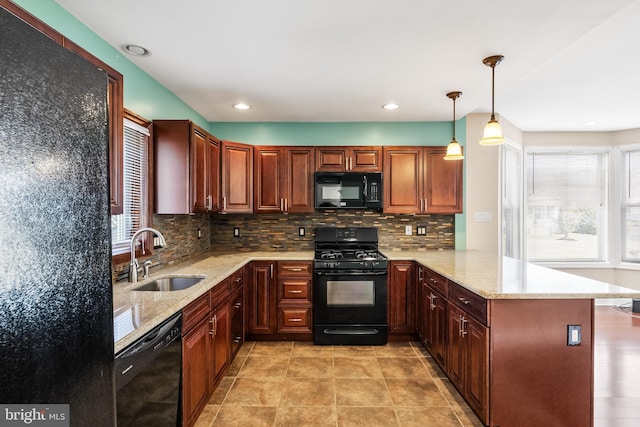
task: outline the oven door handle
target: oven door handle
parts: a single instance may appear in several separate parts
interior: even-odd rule
[[[314,271],[314,274],[320,276],[378,276],[387,275],[387,270],[375,271],[354,271],[348,270],[350,271]]]

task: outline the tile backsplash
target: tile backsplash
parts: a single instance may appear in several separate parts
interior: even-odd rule
[[[428,250],[455,249],[455,215],[424,215],[386,214],[373,211],[351,210],[328,210],[309,214],[243,214],[223,215],[218,214],[210,216],[211,226],[211,250],[265,251],[312,250],[314,242],[314,228],[320,226],[334,226],[338,227],[359,226],[368,226],[379,227],[379,247],[383,250]],[[426,236],[416,236],[416,227],[426,225]],[[412,225],[412,236],[405,235],[405,225]],[[299,236],[299,227],[305,227],[305,236]],[[239,236],[234,236],[234,228],[238,228]]]

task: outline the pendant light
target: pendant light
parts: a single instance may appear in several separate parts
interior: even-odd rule
[[[483,137],[479,142],[482,145],[498,145],[504,143],[504,139],[501,127],[499,123],[495,118],[494,107],[494,101],[495,97],[494,93],[495,77],[495,68],[505,57],[501,55],[495,55],[483,59],[484,64],[492,68],[492,105],[490,121],[485,125]]]
[[[458,91],[446,93],[446,96],[453,101],[453,119],[452,123],[453,127],[453,136],[451,142],[448,144],[446,154],[444,157],[445,160],[462,160],[464,157],[462,153],[462,148],[456,140],[455,135],[455,122],[456,118],[455,109],[455,100],[463,93]]]

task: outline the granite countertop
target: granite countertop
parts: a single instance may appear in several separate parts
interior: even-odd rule
[[[394,251],[383,253],[391,260],[413,260],[487,299],[545,299],[608,298],[640,298],[640,291],[611,284],[520,261],[515,259],[478,251]]]
[[[260,252],[208,253],[205,257],[200,257],[178,264],[151,270],[151,278],[136,283],[122,282],[116,282],[113,287],[114,331],[115,353],[119,352],[176,312],[180,311],[190,303],[205,293],[246,264],[252,261],[302,260],[311,261],[314,255],[314,251],[292,251],[290,252]],[[132,289],[142,285],[147,282],[167,275],[194,276],[205,276],[204,280],[185,290],[165,292],[149,291],[132,293]]]
[[[136,283],[118,282],[113,286],[113,294],[115,349],[116,354],[173,314],[179,311],[246,264],[252,261],[304,260],[309,261],[313,259],[314,251],[293,251],[289,252],[257,252],[209,253],[179,264],[152,270],[150,279]],[[415,261],[487,299],[533,299],[608,298],[640,298],[640,291],[625,288],[491,254],[477,251],[382,251],[391,260]],[[204,280],[188,289],[169,292],[132,292],[131,289],[166,275],[205,276]]]

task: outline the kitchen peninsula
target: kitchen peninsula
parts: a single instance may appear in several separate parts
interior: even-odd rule
[[[640,292],[485,253],[473,251],[428,251],[394,252],[385,252],[390,261],[403,261],[415,266],[415,287],[407,304],[413,304],[417,334],[443,370],[485,424],[493,426],[558,425],[593,425],[593,315],[595,298],[640,298]],[[254,261],[312,261],[313,252],[298,252],[254,252],[210,255],[152,273],[157,277],[167,274],[202,275],[207,278],[190,289],[173,292],[130,292],[136,285],[114,284],[114,315],[116,319],[130,319],[124,332],[116,330],[116,353],[166,318],[185,307],[242,267]],[[440,344],[425,339],[435,317],[430,317],[433,307],[441,307],[444,318],[440,318]],[[439,359],[438,351],[444,352]]]

